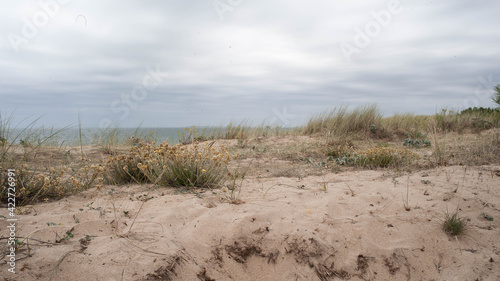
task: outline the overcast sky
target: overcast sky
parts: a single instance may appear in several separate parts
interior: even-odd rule
[[[85,127],[99,127],[114,121],[125,127],[167,127],[213,125],[246,119],[257,125],[264,120],[284,126],[301,125],[311,115],[336,106],[356,106],[376,103],[383,114],[404,113],[431,114],[442,108],[474,106],[494,106],[490,99],[493,86],[500,83],[500,0],[471,1],[387,0],[380,1],[260,0],[164,0],[124,1],[42,0],[38,1],[3,1],[0,16],[0,112],[4,118],[15,110],[15,120],[40,117],[42,124],[59,127],[78,123],[78,113]]]

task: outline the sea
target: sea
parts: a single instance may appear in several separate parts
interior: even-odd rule
[[[60,129],[48,128],[11,129],[8,131],[0,131],[0,141],[5,138],[9,143],[18,144],[28,143],[33,145],[60,146],[77,146],[81,144],[86,145],[102,143],[104,140],[112,138],[112,142],[122,143],[134,137],[144,140],[153,140],[159,142],[167,141],[171,144],[175,144],[179,143],[179,139],[186,128],[112,128],[108,129],[92,128],[83,128],[73,127]],[[200,127],[197,131],[205,129]]]

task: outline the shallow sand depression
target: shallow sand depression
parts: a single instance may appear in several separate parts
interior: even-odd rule
[[[416,172],[409,175],[393,176],[386,170],[356,170],[297,178],[248,176],[241,185],[240,204],[229,204],[230,190],[202,190],[185,194],[170,188],[155,188],[150,185],[106,186],[100,190],[92,189],[64,199],[19,209],[25,214],[18,215],[19,236],[28,236],[29,247],[22,247],[18,254],[15,276],[8,272],[6,262],[0,268],[5,280],[371,280],[500,280],[500,195],[498,166],[476,168],[452,166]],[[464,235],[454,237],[446,234],[442,227],[446,213],[456,211],[468,221]],[[3,237],[7,237],[6,221],[0,222]],[[407,191],[410,211],[405,210]],[[493,221],[484,218],[481,213],[494,217]],[[1,215],[6,216],[7,212],[3,207]]]

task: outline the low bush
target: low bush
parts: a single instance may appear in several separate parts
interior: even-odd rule
[[[159,145],[140,143],[131,149],[128,155],[112,157],[107,163],[105,177],[107,182],[111,184],[120,184],[130,182],[144,183],[149,182],[160,186],[212,188],[222,185],[226,179],[226,176],[228,172],[227,165],[231,158],[227,148],[223,147],[217,149],[213,147],[213,143],[201,145],[197,143],[190,145],[179,145],[172,146],[165,142]]]

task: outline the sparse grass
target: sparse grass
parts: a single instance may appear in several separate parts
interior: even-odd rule
[[[434,145],[434,150],[432,154],[432,155],[435,159],[435,165],[440,166],[446,166],[450,157],[449,153],[447,153],[446,148],[446,142],[442,142],[439,140],[438,127],[438,120],[434,120],[436,121],[429,123],[429,127]],[[445,138],[446,140],[446,136],[445,134]]]
[[[147,132],[139,127],[135,128],[134,132],[129,135],[123,133],[121,128],[117,125],[114,125],[101,129],[92,135],[92,145],[99,147],[105,154],[114,155],[122,148],[132,145],[136,145],[138,142],[149,143],[157,141],[158,137],[154,131]],[[80,138],[80,144],[83,144],[83,142]],[[80,129],[80,136],[81,134],[81,127]]]
[[[193,143],[193,142],[198,140],[200,141],[204,141],[208,139],[205,136],[199,135],[194,125],[190,128],[185,128],[181,131],[177,133],[178,135],[178,142],[181,144],[185,145]]]
[[[319,114],[310,119],[306,126],[294,130],[265,124],[254,127],[247,121],[211,128],[188,128],[179,134],[179,142],[187,145],[171,146],[167,144],[156,145],[153,131],[143,136],[136,130],[133,137],[128,138],[120,134],[120,130],[117,126],[103,130],[94,137],[93,145],[101,149],[89,158],[80,138],[80,152],[74,153],[76,148],[63,148],[61,141],[56,138],[62,130],[36,128],[37,118],[22,129],[14,125],[13,115],[0,119],[0,166],[3,174],[7,168],[17,170],[19,184],[18,201],[24,204],[56,198],[84,190],[94,186],[101,187],[105,180],[107,184],[138,183],[151,183],[163,186],[210,187],[221,186],[232,178],[227,176],[227,165],[230,159],[229,148],[214,149],[207,141],[219,139],[236,140],[230,147],[232,154],[241,153],[243,158],[254,158],[269,157],[274,159],[291,161],[295,164],[302,164],[309,159],[322,168],[339,167],[333,163],[372,168],[409,168],[418,158],[417,153],[426,159],[432,150],[431,166],[455,164],[471,165],[500,164],[500,132],[496,128],[500,123],[498,110],[482,109],[469,109],[459,113],[446,110],[431,116],[419,116],[411,114],[398,114],[383,119],[376,106],[372,105],[349,110],[343,107]],[[300,177],[300,168],[286,169],[272,169],[271,175]],[[457,137],[456,144],[448,139],[453,135],[472,131],[476,136],[467,135],[464,141]],[[374,146],[367,138],[386,138],[387,145]],[[6,183],[3,177],[0,183],[1,189],[0,193],[4,196]],[[110,154],[109,159],[98,162],[103,153]],[[432,148],[428,148],[427,133],[432,141]],[[408,150],[401,148],[405,136]],[[128,154],[119,153],[130,146]],[[62,163],[52,160],[55,154]]]
[[[245,139],[249,137],[251,133],[251,129],[252,130],[250,125],[247,121],[243,121],[236,125],[232,122],[225,126],[221,126],[221,128],[217,133],[216,135],[214,132],[214,138],[217,139]]]
[[[336,162],[341,165],[357,166],[374,168],[379,167],[385,168],[390,167],[397,168],[406,165],[414,160],[418,159],[418,155],[407,149],[400,149],[388,147],[380,146],[374,146],[372,148],[355,152],[349,155],[343,155],[336,159]]]
[[[178,142],[185,145],[190,143],[226,139],[224,140],[236,139],[239,141],[239,145],[243,147],[252,139],[263,138],[275,136],[283,136],[297,133],[289,129],[283,128],[279,126],[271,126],[263,124],[255,127],[245,120],[237,124],[230,122],[226,125],[210,128],[197,128],[193,126],[189,128],[184,128],[182,131],[178,132]]]
[[[248,164],[247,167],[241,167],[240,163],[239,162],[236,168],[235,168],[233,172],[228,172],[229,179],[229,183],[227,187],[228,188],[230,192],[230,196],[229,201],[231,204],[241,204],[245,202],[241,199],[241,193],[243,182],[247,173],[251,166],[251,163]]]
[[[475,135],[467,139],[463,138],[457,141],[457,142],[453,148],[454,153],[454,162],[459,164],[461,163],[465,165],[487,165],[491,164],[496,165],[500,164],[500,130],[496,129],[482,135]]]
[[[451,213],[446,213],[446,215],[445,219],[443,223],[443,228],[445,232],[449,235],[453,235],[456,236],[462,234],[465,228],[466,223],[464,218],[460,218],[457,210],[454,213],[450,214]]]
[[[14,115],[13,113],[4,119],[0,113],[0,167],[1,167],[7,164],[12,164],[19,161],[18,156],[13,150],[17,147],[15,142],[18,142],[23,153],[21,161],[26,160],[35,154],[37,150],[43,146],[52,145],[59,146],[61,145],[56,138],[59,134],[71,127],[69,126],[65,127],[59,130],[52,129],[46,130],[42,127],[37,129],[36,126],[39,118],[32,121],[23,128],[19,128],[19,124],[13,126],[14,119]]]
[[[107,127],[98,131],[100,132],[95,133],[92,138],[92,143],[102,148],[104,153],[112,155],[116,152],[115,150],[118,145],[124,143],[123,137],[120,134],[119,127],[116,125],[112,127]]]
[[[298,169],[298,167],[295,167],[291,165],[279,168],[273,169],[270,175],[272,177],[281,177],[296,178],[300,178],[301,176],[301,170]]]
[[[1,176],[0,185],[0,195],[3,202],[8,196],[4,196],[8,189],[6,178],[7,169],[11,169],[15,171],[16,187],[16,202],[18,206],[22,206],[35,203],[42,199],[48,200],[81,191],[97,184],[98,185],[102,183],[102,167],[98,165],[92,165],[89,160],[82,159],[82,163],[72,168],[66,166],[54,167],[47,166],[48,163],[44,157],[46,151],[50,149],[47,145],[58,143],[55,137],[69,127],[58,130],[51,129],[47,131],[43,128],[37,129],[35,127],[38,118],[28,124],[25,128],[19,130],[17,126],[12,127],[12,123],[14,119],[12,115],[9,118],[0,120],[0,130],[2,137],[6,139],[1,143],[0,150],[0,172]],[[24,136],[20,145],[15,144],[16,140],[21,140],[21,136]],[[55,149],[64,150],[60,147]]]

